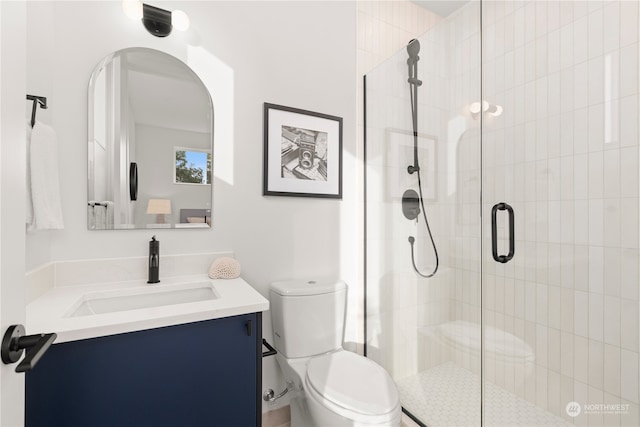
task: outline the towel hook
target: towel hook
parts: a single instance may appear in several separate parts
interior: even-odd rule
[[[48,108],[47,103],[47,98],[42,96],[31,95],[27,94],[26,97],[27,100],[33,101],[31,119],[30,124],[31,122],[31,127],[33,127],[35,123],[36,111],[37,106],[39,105],[41,109],[46,109]]]

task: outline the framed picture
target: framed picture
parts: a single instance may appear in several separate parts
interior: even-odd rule
[[[413,132],[388,128],[386,134],[388,153],[388,173],[387,186],[388,194],[391,199],[401,199],[405,190],[410,189],[418,190],[417,176],[407,173],[407,167],[414,164],[414,137]],[[417,144],[418,156],[424,199],[430,201],[436,200],[437,192],[436,172],[437,162],[436,154],[437,138],[423,133],[418,133]]]
[[[342,118],[325,114],[265,103],[264,108],[264,164],[263,195],[333,198],[342,199]]]

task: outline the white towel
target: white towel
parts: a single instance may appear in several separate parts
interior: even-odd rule
[[[30,144],[30,161],[31,195],[33,206],[33,218],[28,230],[59,229],[64,228],[61,204],[58,167],[57,142],[55,132],[51,127],[40,122],[36,121],[31,133]]]
[[[87,212],[87,219],[88,229],[95,229],[95,217],[94,206],[95,202],[94,201],[90,201],[89,203],[88,201]]]
[[[111,201],[104,201],[106,202],[102,202],[106,205],[106,229],[113,229],[114,227],[114,203]]]
[[[99,205],[95,205],[94,207],[95,229],[100,230],[105,229],[106,227],[106,214],[107,210],[106,206]]]

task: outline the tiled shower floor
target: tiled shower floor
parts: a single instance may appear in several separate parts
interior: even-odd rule
[[[480,426],[480,377],[450,362],[398,381],[397,384],[403,406],[424,422],[429,427]],[[498,427],[531,427],[572,426],[574,425],[491,383],[485,383],[485,426]]]

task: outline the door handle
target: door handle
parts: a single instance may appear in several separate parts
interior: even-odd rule
[[[492,254],[495,261],[502,263],[506,263],[513,258],[515,251],[514,224],[514,213],[513,209],[508,203],[500,202],[493,206],[491,214],[492,228]],[[498,255],[497,242],[497,212],[500,210],[507,210],[509,219],[509,253],[506,255]]]
[[[15,371],[19,373],[32,370],[57,337],[55,333],[25,336],[25,329],[23,325],[11,325],[5,333],[1,343],[1,359],[4,364],[9,364],[17,362],[20,358],[24,350],[26,350],[26,355],[22,362],[16,367]]]
[[[138,177],[137,162],[131,162],[129,172],[129,185],[130,201],[137,201],[138,189]]]

